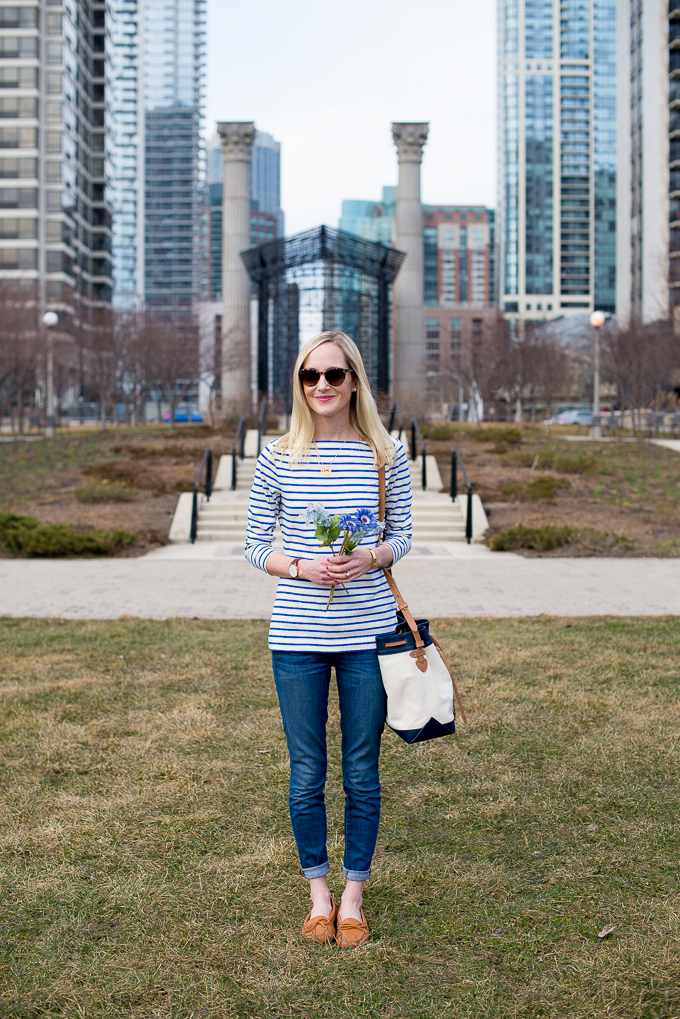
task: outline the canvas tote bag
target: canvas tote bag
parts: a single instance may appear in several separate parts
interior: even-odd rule
[[[411,744],[455,733],[454,692],[463,721],[467,721],[455,682],[437,641],[429,632],[429,620],[414,620],[388,568],[383,571],[397,604],[398,612],[398,625],[394,632],[376,636],[377,651],[382,680],[387,696],[387,724],[406,742]],[[385,516],[385,465],[379,467],[379,518],[381,525],[377,545],[382,541]]]

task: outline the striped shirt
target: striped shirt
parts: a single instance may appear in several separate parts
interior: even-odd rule
[[[350,513],[359,508],[369,508],[377,514],[379,506],[378,474],[370,445],[360,441],[339,442],[322,440],[316,443],[322,463],[332,463],[332,474],[325,476],[320,473],[320,462],[313,447],[308,459],[291,465],[288,454],[274,451],[275,440],[260,453],[250,497],[245,555],[252,564],[266,572],[266,562],[273,551],[272,540],[277,517],[282,531],[285,555],[309,559],[332,552],[321,547],[315,535],[315,524],[305,522],[305,510],[310,503],[319,503],[332,515]],[[299,579],[287,578],[279,579],[269,632],[269,648],[273,650],[317,651],[342,651],[375,649],[375,635],[392,631],[396,625],[396,605],[381,568],[375,568],[345,587],[337,584],[332,604],[326,609],[330,588]],[[395,440],[397,455],[393,466],[386,465],[386,542],[392,548],[395,563],[410,550],[412,532],[410,475],[403,445]],[[365,546],[375,546],[376,535],[369,535],[360,543]],[[334,547],[338,552],[341,538]]]

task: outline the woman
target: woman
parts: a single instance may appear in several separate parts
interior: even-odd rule
[[[390,438],[379,418],[360,353],[353,341],[343,332],[323,332],[305,343],[295,365],[290,433],[264,448],[257,465],[249,509],[246,555],[252,564],[280,578],[269,633],[274,675],[291,764],[289,808],[303,876],[309,880],[312,908],[301,929],[307,940],[353,947],[368,941],[368,927],[362,907],[362,884],[368,877],[377,838],[380,810],[379,749],[387,707],[375,645],[375,634],[390,632],[396,625],[396,606],[382,571],[408,552],[411,544],[411,496],[409,470],[403,447]],[[324,790],[327,769],[326,726],[331,665],[335,667],[341,716],[343,785],[346,795],[344,868],[346,883],[338,909],[329,889]],[[386,465],[386,540],[376,548],[376,535],[366,536],[349,556],[322,551],[312,523],[306,522],[305,511],[311,503],[321,504],[332,516],[368,507],[377,515],[379,500],[378,467]],[[283,533],[283,553],[272,550],[272,538],[277,516]],[[328,605],[330,586],[337,585],[332,602]]]

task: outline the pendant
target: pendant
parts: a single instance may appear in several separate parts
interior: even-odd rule
[[[328,464],[320,464],[320,470],[321,474],[327,476],[332,473],[332,465]]]

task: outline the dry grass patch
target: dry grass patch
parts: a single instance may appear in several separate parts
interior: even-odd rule
[[[539,1016],[554,1019],[667,1019],[680,1013],[678,842],[679,620],[489,620],[439,621],[436,629],[458,672],[472,723],[455,738],[407,748],[388,732],[383,743],[384,818],[373,875],[365,890],[373,941],[355,954],[309,946],[298,935],[307,904],[287,815],[287,760],[262,623],[120,621],[113,623],[4,620],[0,626],[2,761],[0,768],[0,1017],[80,1017],[298,1019],[344,1016],[395,1019],[501,1019]],[[337,707],[334,699],[329,739],[329,841],[336,890],[342,855]],[[607,925],[617,929],[603,942],[596,936]]]
[[[94,481],[83,485],[75,489],[73,494],[78,501],[82,503],[129,502],[135,501],[139,494],[138,490],[130,487],[126,483],[116,482],[109,482],[105,480],[100,482]]]

